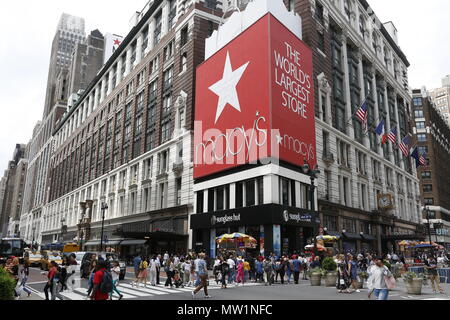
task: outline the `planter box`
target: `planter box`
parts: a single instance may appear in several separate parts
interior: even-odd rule
[[[423,280],[421,279],[414,279],[411,281],[405,281],[406,289],[408,294],[421,295],[422,286],[423,284]]]
[[[328,273],[325,277],[325,283],[326,287],[335,287],[337,283],[337,273],[335,272],[331,272],[333,273]]]
[[[310,278],[311,286],[321,286],[321,274],[313,274],[315,273],[311,274]]]

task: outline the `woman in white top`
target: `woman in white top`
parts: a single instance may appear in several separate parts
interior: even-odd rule
[[[190,286],[191,284],[191,280],[190,278],[191,274],[191,270],[192,264],[191,260],[187,259],[183,264],[182,267],[184,272],[184,276],[185,286]]]
[[[123,297],[123,296],[119,290],[117,288],[119,280],[120,272],[121,271],[120,268],[119,263],[116,261],[114,261],[111,269],[111,273],[113,282],[113,291],[111,291],[110,296],[110,300],[112,300],[112,296],[114,291],[119,295],[119,299],[120,301]]]
[[[150,260],[149,269],[150,278],[150,282],[151,286],[156,286],[157,267],[157,262],[155,258],[154,258]]]

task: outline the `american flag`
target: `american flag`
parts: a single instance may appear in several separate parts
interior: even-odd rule
[[[419,157],[419,161],[422,166],[426,166],[427,164],[427,162],[425,156],[427,154],[424,154]]]
[[[393,128],[389,134],[388,137],[389,141],[390,141],[394,144],[396,145],[397,132],[397,128]]]
[[[356,115],[360,121],[364,124],[365,123],[367,123],[367,119],[368,115],[367,110],[367,101],[364,101],[364,102],[361,107],[357,110]]]
[[[405,156],[406,157],[408,157],[410,154],[410,146],[411,142],[410,135],[409,135],[404,138],[399,146],[400,149]]]

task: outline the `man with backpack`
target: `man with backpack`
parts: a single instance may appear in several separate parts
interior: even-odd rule
[[[264,262],[263,264],[263,268],[266,275],[266,281],[265,285],[272,285],[273,283],[273,265],[271,260],[268,256]]]
[[[113,285],[112,276],[110,272],[106,270],[107,265],[105,260],[100,260],[96,266],[96,271],[94,275],[94,279],[93,281],[94,287],[91,296],[91,300],[104,301],[109,300],[109,295],[113,289]]]

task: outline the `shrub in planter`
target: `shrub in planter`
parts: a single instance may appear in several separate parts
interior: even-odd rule
[[[324,277],[324,270],[320,268],[315,268],[308,271],[308,275],[310,279],[311,283],[311,286],[321,286],[321,279],[323,275]]]
[[[364,285],[364,283],[368,278],[368,274],[366,272],[362,271],[360,271],[359,273],[358,271],[358,276],[359,280],[358,283],[358,287],[359,289],[363,289]]]
[[[337,278],[337,265],[335,261],[330,257],[328,257],[323,260],[322,264],[323,270],[324,268],[325,282],[327,287],[332,287],[336,286]]]
[[[406,272],[403,276],[404,281],[406,286],[406,289],[408,294],[421,295],[422,285],[423,287],[424,282],[426,282],[426,276],[422,274],[417,274],[413,272]]]
[[[11,277],[7,271],[2,268],[0,268],[0,300],[13,300],[14,298],[15,280]]]

